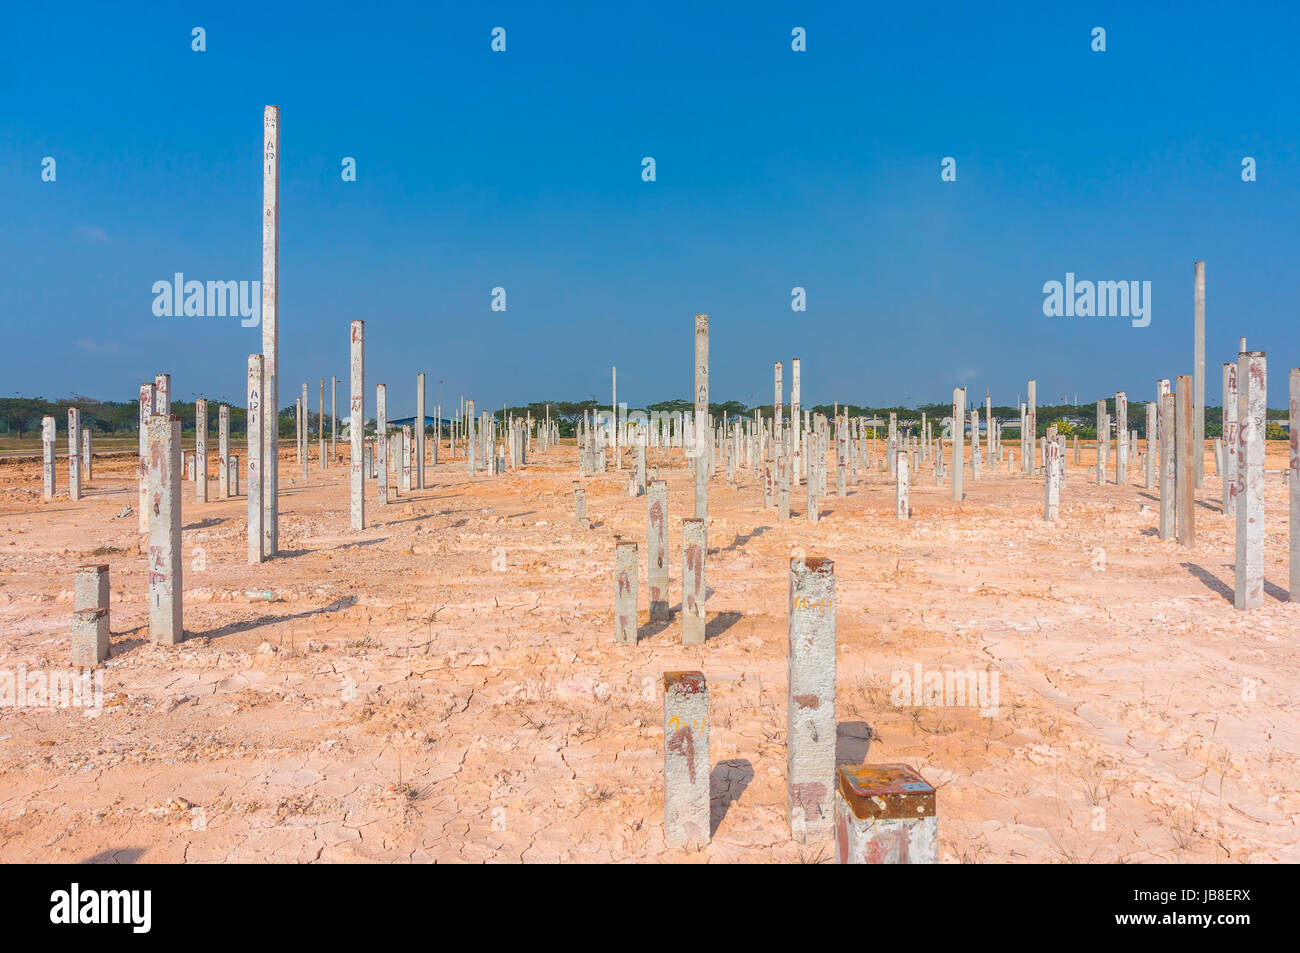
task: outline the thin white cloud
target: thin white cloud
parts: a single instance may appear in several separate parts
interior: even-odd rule
[[[78,225],[74,230],[75,234],[79,237],[88,241],[98,243],[102,243],[108,241],[108,236],[106,232],[102,227],[90,225]]]

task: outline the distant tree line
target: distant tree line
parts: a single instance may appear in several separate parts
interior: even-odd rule
[[[66,429],[68,408],[79,407],[83,426],[101,435],[136,434],[138,409],[137,401],[101,401],[79,396],[52,401],[41,398],[0,398],[0,436],[21,437],[39,433],[43,416],[54,416],[61,432]],[[585,413],[610,407],[592,398],[584,401],[540,401],[503,408],[505,413],[517,418],[531,416],[535,422],[549,416],[557,422],[562,437],[573,437]],[[1096,404],[1038,406],[1036,436],[1042,437],[1054,423],[1063,434],[1087,440],[1096,439]],[[922,412],[937,423],[952,415],[949,402],[915,406],[815,405],[802,409],[832,417],[837,409],[854,417],[887,419],[892,411],[904,422],[919,422]],[[748,406],[739,401],[711,402],[708,409],[715,419],[750,418],[757,409],[769,420],[774,414],[773,404]],[[1019,439],[1019,408],[997,404],[992,408],[994,418],[1004,422],[1003,435],[1008,438]],[[689,413],[695,408],[692,401],[677,399],[649,404],[643,407],[628,407],[628,411]],[[1269,440],[1286,438],[1287,408],[1267,410]],[[180,417],[184,434],[194,434],[195,402],[172,400],[172,412]],[[1144,401],[1129,402],[1129,426],[1144,440],[1147,432]],[[289,404],[279,412],[279,436],[293,438],[296,426],[296,405]],[[1205,435],[1211,439],[1222,435],[1220,406],[1205,408]],[[245,408],[230,402],[230,434],[246,434],[247,416]],[[208,399],[208,432],[216,437],[219,399]],[[309,411],[309,427],[314,436],[318,431],[321,414]],[[1107,413],[1115,417],[1114,398],[1106,400]],[[349,419],[346,414],[339,415],[340,433]],[[492,411],[494,420],[501,420],[502,408]],[[980,409],[983,423],[983,405],[968,405],[968,410]],[[783,413],[788,418],[791,408],[784,404]],[[373,431],[373,417],[366,428]]]

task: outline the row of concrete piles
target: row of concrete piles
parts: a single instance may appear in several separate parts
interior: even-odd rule
[[[938,824],[935,791],[912,767],[902,764],[836,765],[836,588],[833,562],[822,558],[794,559],[790,562],[787,643],[788,672],[786,738],[786,820],[793,838],[802,843],[816,842],[834,834],[838,863],[937,863]],[[664,810],[665,842],[670,847],[702,846],[711,839],[710,791],[709,700],[706,676],[702,671],[666,672],[663,677]]]
[[[937,820],[933,789],[907,765],[864,765],[837,769],[835,756],[836,608],[834,564],[827,558],[794,558],[790,563],[788,611],[787,820],[793,837],[804,843],[836,833],[837,859],[845,863],[934,862],[937,858]],[[680,446],[692,466],[694,515],[682,521],[682,644],[704,644],[709,461],[722,459],[731,482],[737,465],[763,471],[765,505],[774,502],[773,482],[782,483],[788,498],[789,482],[771,476],[774,469],[785,472],[792,482],[807,481],[812,511],[827,482],[825,460],[830,450],[830,422],[817,414],[799,422],[807,426],[785,428],[779,390],[774,425],[765,428],[760,417],[714,429],[708,415],[708,316],[697,315],[695,343],[696,414],[617,424],[617,401],[604,421],[587,419],[578,430],[582,475],[603,472],[607,449],[613,449],[616,469],[625,448],[636,453],[630,489],[635,490],[647,446]],[[708,685],[703,671],[664,673],[665,840],[670,847],[704,845],[711,837]],[[647,483],[647,561],[651,623],[669,620],[668,566],[668,491],[666,482],[652,477]],[[614,576],[614,639],[619,644],[636,645],[638,633],[639,542],[621,539],[616,540]],[[836,492],[842,494],[858,462],[859,444],[866,433],[845,415],[835,414]],[[575,523],[581,530],[590,528],[584,487],[573,481]],[[906,481],[908,454],[895,454],[891,463]]]

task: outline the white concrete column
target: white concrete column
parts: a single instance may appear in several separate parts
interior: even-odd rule
[[[424,373],[417,374],[416,417],[414,424],[415,456],[415,484],[418,489],[425,489],[425,454],[426,450],[425,429],[426,405],[426,377]]]
[[[965,449],[964,444],[966,388],[953,388],[952,435],[951,500],[959,503],[963,498],[963,474]]]
[[[707,537],[705,520],[699,518],[683,519],[682,622],[682,644],[704,644],[706,632],[706,599],[705,568]]]
[[[363,454],[365,416],[364,409],[364,320],[353,320],[350,327],[351,392],[350,399],[351,482],[350,487],[350,528],[354,531],[364,530],[365,526]]]
[[[638,547],[634,541],[618,540],[616,546],[614,615],[615,619],[615,640],[617,644],[636,645],[638,634],[637,618],[638,598]]]
[[[138,518],[139,530],[142,535],[148,532],[147,503],[147,461],[148,439],[148,419],[154,413],[155,393],[155,385],[152,381],[140,384],[139,395],[138,434],[139,442],[139,459],[137,476],[138,488]]]
[[[788,619],[788,648],[787,761],[787,819],[794,839],[804,842],[826,836],[832,830],[837,726],[835,712],[836,663],[836,617],[834,564],[830,559],[813,557],[790,560]]]
[[[56,490],[56,442],[57,438],[56,421],[53,416],[43,416],[42,421],[43,481],[43,500],[53,500]]]
[[[904,454],[898,457],[896,475],[896,518],[905,520],[910,518],[909,487],[910,476],[908,455]]]
[[[251,354],[248,359],[247,378],[247,426],[246,437],[247,477],[248,564],[260,564],[264,558],[265,535],[263,529],[264,510],[261,497],[264,486],[261,455],[264,446],[263,431],[265,424],[262,404],[264,383],[264,357],[260,354]]]
[[[278,274],[280,134],[280,112],[278,106],[271,105],[264,108],[262,243],[262,302],[261,315],[263,367],[263,401],[264,415],[262,459],[263,553],[265,558],[273,558],[278,550],[278,426],[279,415],[278,386]]]
[[[1194,405],[1192,409],[1193,432],[1191,436],[1192,446],[1189,451],[1192,455],[1194,486],[1197,490],[1202,488],[1204,475],[1205,363],[1205,261],[1194,262]]]
[[[1222,484],[1222,508],[1224,513],[1235,515],[1235,497],[1237,477],[1238,449],[1238,415],[1237,364],[1225,362],[1222,366],[1222,445],[1223,465],[1221,474]]]
[[[221,499],[227,499],[230,495],[229,466],[229,405],[221,404],[218,409],[218,494]]]
[[[387,418],[386,391],[386,384],[376,384],[376,435],[374,453],[376,454],[375,467],[377,483],[377,505],[382,506],[388,504],[388,448],[389,444]]]
[[[1266,392],[1266,356],[1262,351],[1240,353],[1238,361],[1238,472],[1234,604],[1237,609],[1255,608],[1263,605],[1264,589]]]
[[[1289,533],[1289,601],[1300,602],[1300,369],[1292,368],[1289,375],[1289,449],[1288,472]]]
[[[81,495],[81,478],[80,455],[81,423],[79,408],[72,407],[68,411],[69,477],[69,499],[74,502],[79,500]]]
[[[695,465],[694,482],[694,515],[696,519],[707,519],[709,461],[708,457],[711,447],[710,429],[708,411],[709,385],[709,330],[707,314],[696,314],[695,319],[694,350],[695,370],[694,385],[695,407],[695,444],[692,448]]]
[[[703,672],[666,672],[663,677],[664,701],[664,770],[665,842],[668,847],[701,846],[709,842],[711,834],[708,692]]]
[[[195,403],[196,427],[195,460],[195,493],[196,502],[203,503],[208,502],[207,484],[208,466],[207,456],[208,452],[207,443],[208,420],[207,401],[203,398],[198,398]]]
[[[182,509],[180,479],[181,453],[181,425],[179,417],[169,414],[154,414],[149,421],[148,481],[149,530],[148,589],[150,638],[155,644],[175,645],[184,640],[181,535]]]
[[[1189,548],[1195,544],[1195,487],[1194,407],[1193,381],[1190,375],[1182,375],[1176,378],[1175,409],[1175,507],[1177,523],[1177,538],[1180,545]]]

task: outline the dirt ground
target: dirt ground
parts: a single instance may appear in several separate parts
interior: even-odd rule
[[[1220,482],[1208,453],[1193,550],[1157,538],[1158,506],[1135,468],[1128,487],[1094,485],[1091,447],[1077,465],[1070,450],[1059,523],[1042,521],[1042,480],[1000,472],[965,482],[965,501],[954,505],[927,463],[913,477],[911,521],[895,520],[892,482],[874,469],[837,499],[833,469],[819,524],[804,521],[803,492],[792,492],[793,520],[778,523],[750,470],[729,488],[720,469],[710,487],[706,645],[680,645],[680,520],[691,508],[690,480],[679,451],[649,453],[669,484],[672,623],[649,626],[645,571],[646,499],[628,496],[625,469],[584,479],[592,529],[575,529],[570,495],[578,460],[572,444],[550,450],[509,476],[469,480],[463,460],[431,468],[430,486],[379,509],[368,481],[366,531],[348,531],[347,466],[312,467],[305,485],[290,454],[281,456],[281,557],[258,568],[246,565],[246,499],[194,504],[194,483],[184,482],[184,645],[156,647],[148,639],[145,560],[138,552],[136,492],[133,457],[101,460],[81,502],[68,501],[62,461],[57,499],[42,503],[37,462],[0,462],[0,671],[67,669],[74,568],[90,561],[111,565],[112,658],[103,668],[105,704],[96,718],[77,708],[0,707],[0,861],[358,861],[821,862],[834,856],[831,843],[795,844],[784,820],[788,565],[793,550],[833,558],[837,580],[839,758],[843,761],[908,762],[937,788],[942,862],[1298,862],[1299,605],[1287,602],[1288,531],[1285,444],[1271,443],[1268,456],[1266,605],[1244,613],[1232,608],[1234,521],[1220,513]],[[700,851],[663,846],[662,672],[700,668],[710,685],[714,839]],[[890,699],[896,673],[913,673],[973,669],[998,678],[995,710]],[[612,606],[615,537],[641,542],[641,642],[615,645]]]

